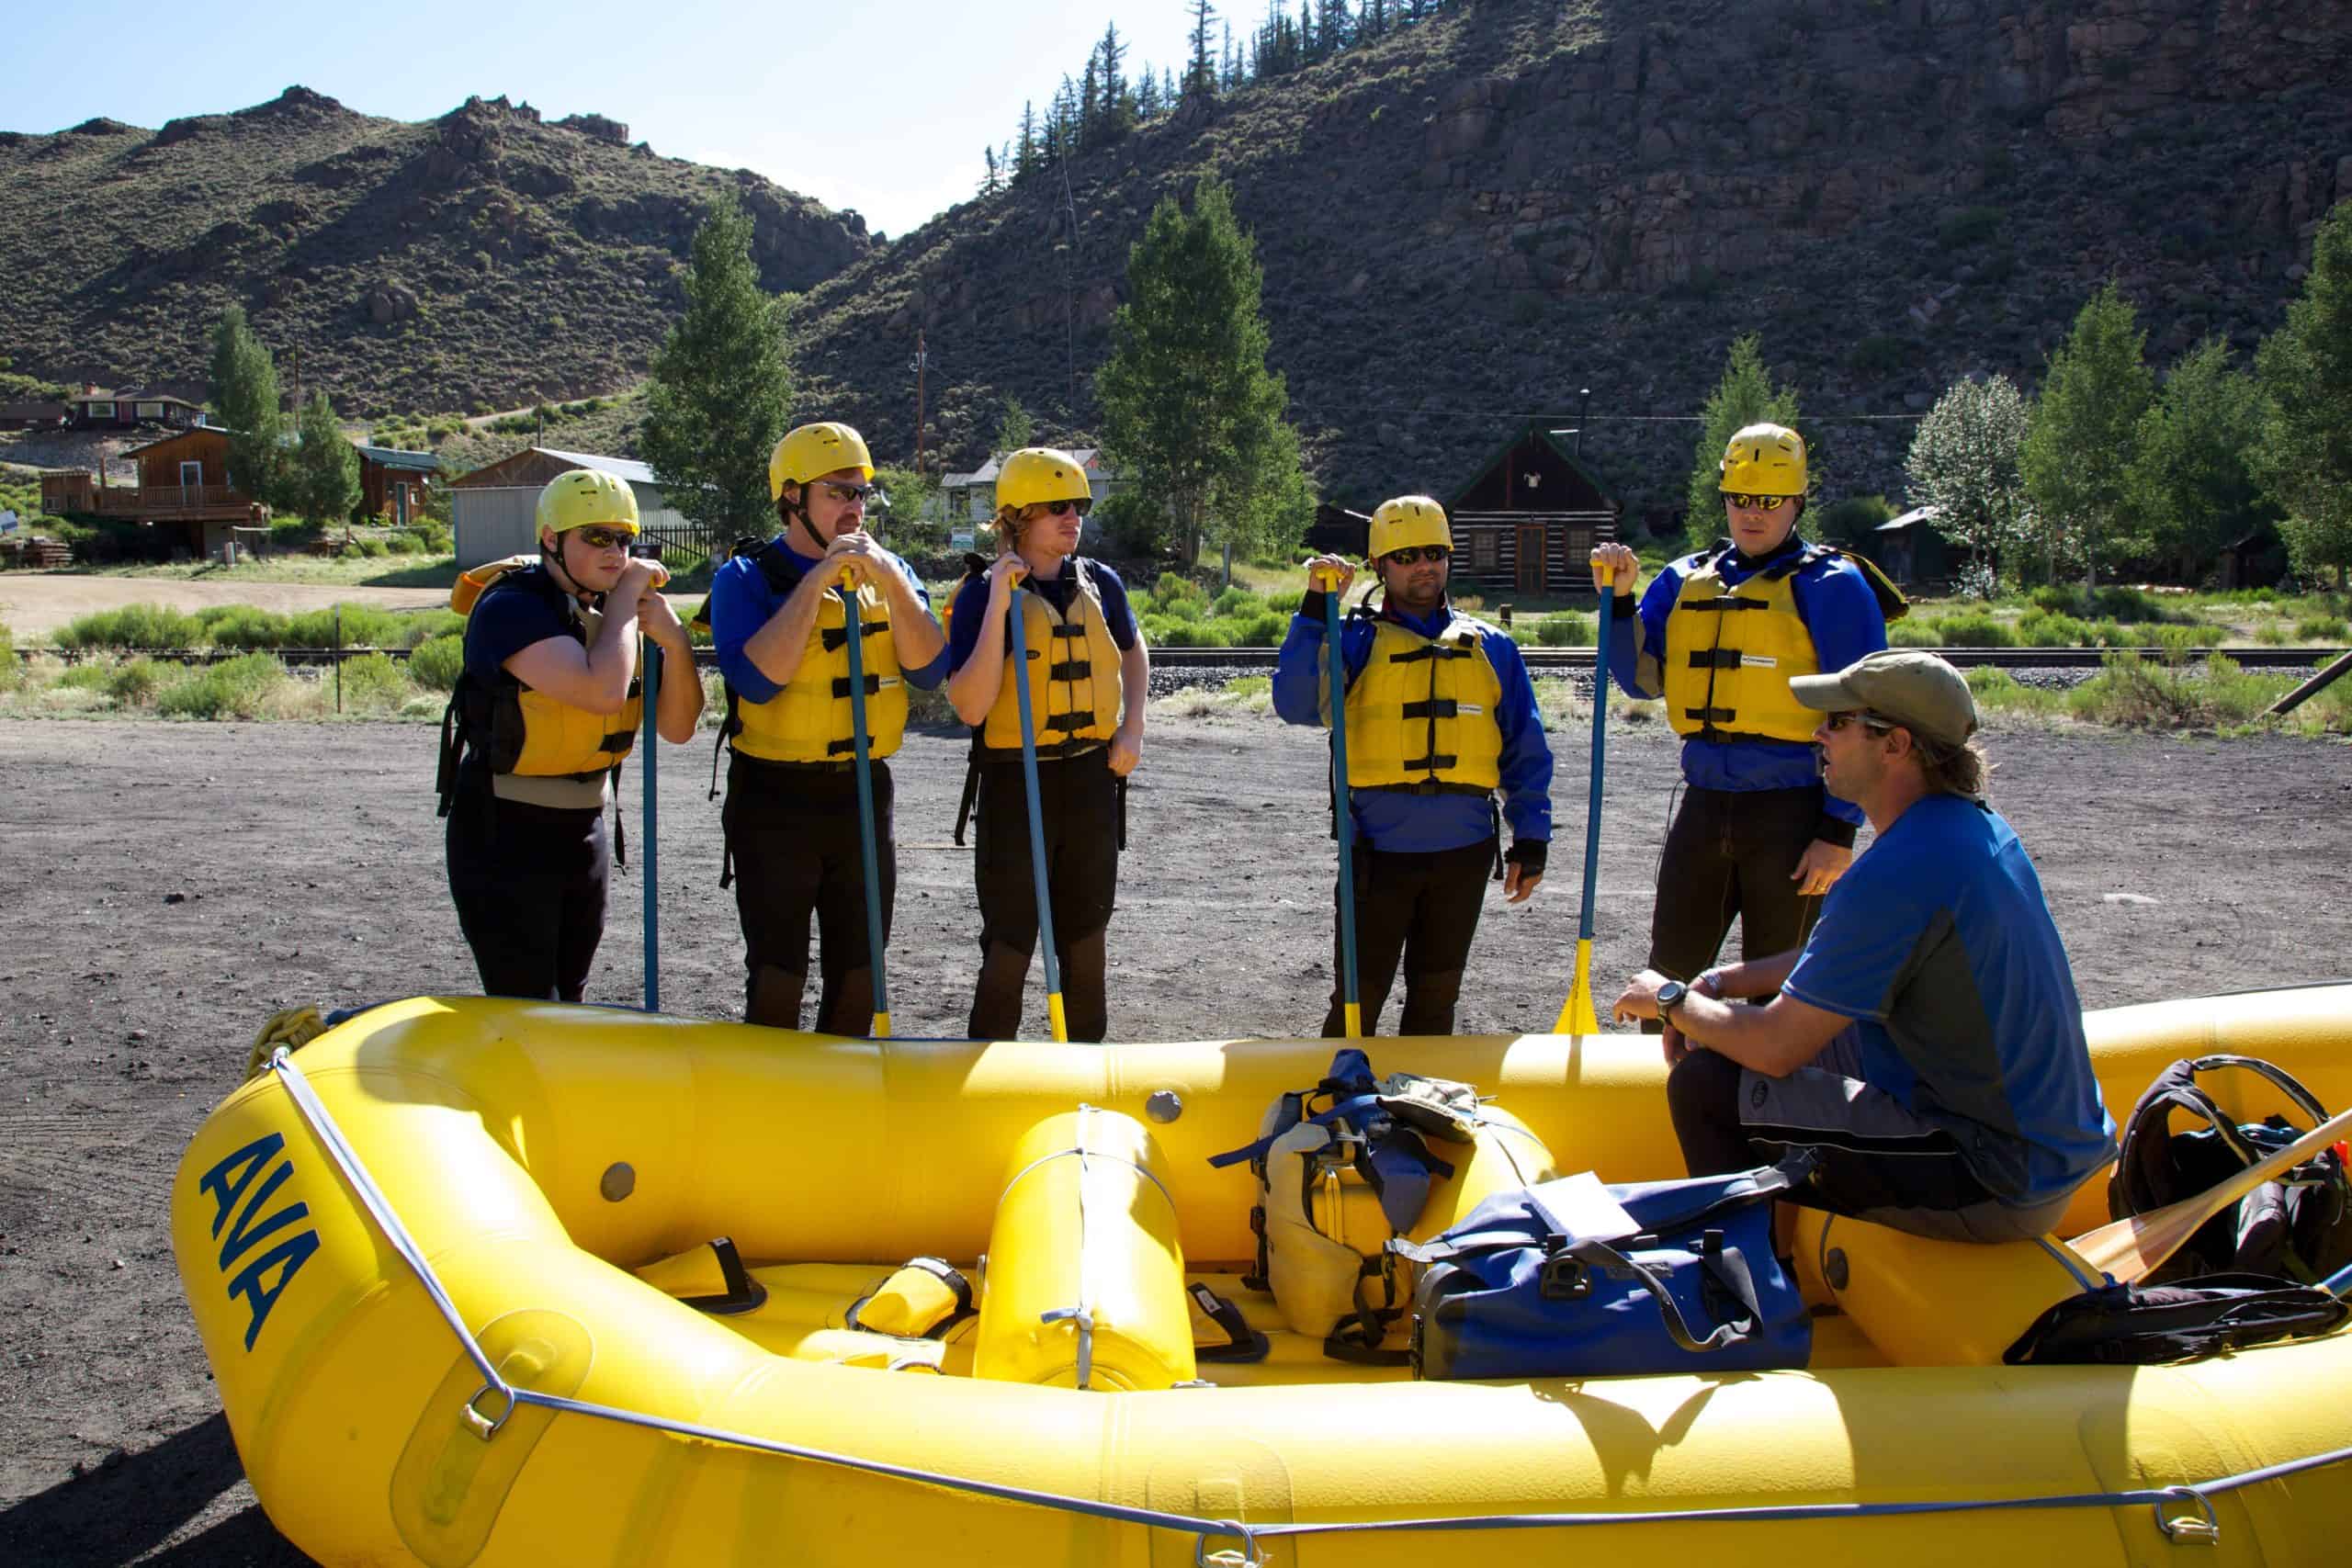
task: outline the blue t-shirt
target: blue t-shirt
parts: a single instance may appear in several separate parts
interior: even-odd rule
[[[1835,556],[1823,556],[1792,574],[1791,592],[1815,647],[1819,670],[1831,673],[1886,646],[1885,621],[1870,581],[1860,569]],[[1620,594],[1613,606],[1609,667],[1618,684],[1632,697],[1654,699],[1661,694],[1668,650],[1668,624],[1685,581],[1712,550],[1680,558],[1659,570],[1630,616],[1631,594]],[[1684,739],[1681,760],[1684,777],[1694,787],[1736,792],[1799,788],[1820,783],[1819,758],[1812,744],[1753,739],[1727,741],[1693,737]],[[1793,533],[1781,547],[1753,560],[1736,551],[1725,552],[1716,570],[1727,586],[1735,586],[1810,547]],[[1838,819],[1859,828],[1863,815],[1853,804],[1827,795],[1825,810]]]
[[[1968,796],[1932,794],[1907,807],[1835,884],[1783,991],[1802,1001],[1850,1019],[1865,1080],[1955,1136],[1972,1170],[1998,1198],[2023,1207],[2069,1192],[2114,1156],[2113,1128],[2090,1063],[2070,965],[2032,864],[2007,821]]]
[[[486,686],[493,685],[503,672],[505,660],[526,649],[554,637],[578,637],[579,622],[567,613],[561,592],[554,588],[542,565],[504,575],[479,598],[468,615],[464,637],[465,671]]]
[[[774,700],[783,688],[762,671],[745,652],[745,645],[775,615],[788,595],[775,592],[757,560],[739,556],[723,563],[714,575],[707,608],[717,661],[723,677],[744,702],[758,704]],[[770,544],[784,552],[796,583],[822,556],[807,554],[787,533]],[[901,667],[901,675],[911,687],[928,690],[937,686],[944,672],[944,653],[921,668]],[[927,614],[931,607],[926,588],[903,559],[886,550],[878,550],[879,558],[904,577]]]
[[[1498,773],[1502,807],[1514,843],[1551,839],[1553,761],[1532,685],[1517,645],[1498,628],[1477,622],[1481,646],[1501,688],[1494,717],[1501,738]],[[1353,790],[1349,796],[1356,829],[1373,848],[1388,852],[1428,852],[1466,847],[1494,837],[1493,808],[1488,798],[1457,794],[1424,795],[1388,790]],[[1322,619],[1302,613],[1295,614],[1280,653],[1272,693],[1276,713],[1288,723],[1323,728],[1321,649],[1327,629]],[[1368,663],[1375,634],[1374,619],[1348,615],[1341,623],[1343,683],[1351,691]],[[1442,633],[1453,612],[1442,602],[1426,617],[1385,605],[1380,615],[1426,637]],[[1320,604],[1320,593],[1309,596],[1308,604]]]
[[[986,572],[974,574],[960,585],[952,603],[946,660],[949,672],[962,668],[976,649],[990,592],[989,578]],[[1124,651],[1136,646],[1136,628],[1124,583],[1112,567],[1089,558],[1081,561],[1102,604],[1105,626],[1115,646]],[[1060,615],[1067,615],[1078,589],[1072,565],[1082,558],[1066,558],[1063,570],[1051,580],[1040,580],[1033,574],[1023,580],[1023,586],[1040,593]],[[1012,617],[1008,613],[1007,634],[1010,638]]]

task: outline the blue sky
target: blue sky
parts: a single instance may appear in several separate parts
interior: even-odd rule
[[[11,4],[1,51],[0,129],[47,134],[99,115],[153,129],[174,117],[226,111],[265,101],[298,82],[362,113],[412,121],[440,116],[472,94],[526,100],[550,118],[592,111],[620,120],[661,154],[753,170],[789,188],[865,214],[870,226],[897,236],[976,189],[984,148],[1014,134],[1024,97],[1045,107],[1065,73],[1076,78],[1108,20],[1130,46],[1125,70],[1182,64],[1191,13],[1186,0],[877,0],[831,6],[797,0],[761,7],[714,0],[401,0],[361,7],[255,0],[171,12],[145,0]],[[1263,17],[1263,0],[1230,6],[1237,34]]]

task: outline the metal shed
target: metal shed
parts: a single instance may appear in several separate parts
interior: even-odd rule
[[[707,546],[684,516],[669,506],[649,466],[635,460],[533,446],[450,481],[456,564],[462,570],[510,555],[532,553],[536,548],[536,504],[541,488],[562,473],[583,468],[610,474],[628,483],[639,503],[642,531],[667,543],[686,544],[707,554]]]

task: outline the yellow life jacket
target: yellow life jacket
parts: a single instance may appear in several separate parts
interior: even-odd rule
[[[1819,673],[1818,654],[1794,600],[1793,577],[1814,557],[1808,549],[1778,568],[1755,572],[1735,587],[1726,587],[1718,567],[1727,551],[1701,558],[1686,577],[1668,620],[1663,695],[1670,725],[1679,735],[1718,740],[1764,739],[1802,744],[1810,740],[1822,716],[1794,701],[1789,683],[1792,678]]]
[[[467,744],[480,751],[490,772],[492,793],[502,798],[563,808],[601,808],[609,775],[616,774],[633,748],[643,710],[641,678],[633,678],[623,708],[614,715],[600,715],[566,704],[503,671],[488,682],[462,672],[445,715],[441,792],[445,815],[454,788],[458,757]],[[582,608],[541,570],[531,571],[529,558],[516,557],[476,570],[468,609],[492,592],[537,592],[560,612],[569,631],[583,647],[592,645],[601,626],[601,614]]]
[[[1346,694],[1348,770],[1350,788],[1410,790],[1427,793],[1489,793],[1499,785],[1500,733],[1497,715],[1502,684],[1484,648],[1481,623],[1452,611],[1448,623],[1435,637],[1426,637],[1391,618],[1376,618],[1367,663]],[[1319,680],[1324,722],[1329,724],[1328,680]]]
[[[1081,558],[1072,556],[1065,563],[1078,584],[1067,617],[1040,593],[1024,588],[1011,604],[1030,660],[1029,689],[1038,756],[1065,756],[1093,749],[1113,738],[1118,728],[1123,693],[1120,651],[1109,631],[1098,591]],[[978,729],[978,743],[982,752],[1019,752],[1021,726],[1014,671],[1008,666],[1002,676],[997,699]]]
[[[796,763],[839,761],[854,759],[854,739],[845,604],[838,587],[824,593],[800,660],[791,679],[767,702],[736,704],[733,749],[758,760]],[[909,708],[907,690],[896,656],[887,600],[878,588],[869,583],[857,591],[869,756],[878,760],[891,756],[900,746]]]

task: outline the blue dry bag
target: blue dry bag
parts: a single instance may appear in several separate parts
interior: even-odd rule
[[[1804,1179],[1809,1155],[1776,1166],[1735,1174],[1607,1188],[1641,1231],[1606,1240],[1580,1237],[1546,1201],[1544,1186],[1498,1194],[1482,1202],[1461,1223],[1429,1243],[1391,1242],[1391,1250],[1425,1266],[1414,1296],[1411,1352],[1417,1377],[1435,1380],[1513,1379],[1802,1368],[1811,1352],[1810,1318],[1797,1289],[1772,1252],[1771,1202]]]

